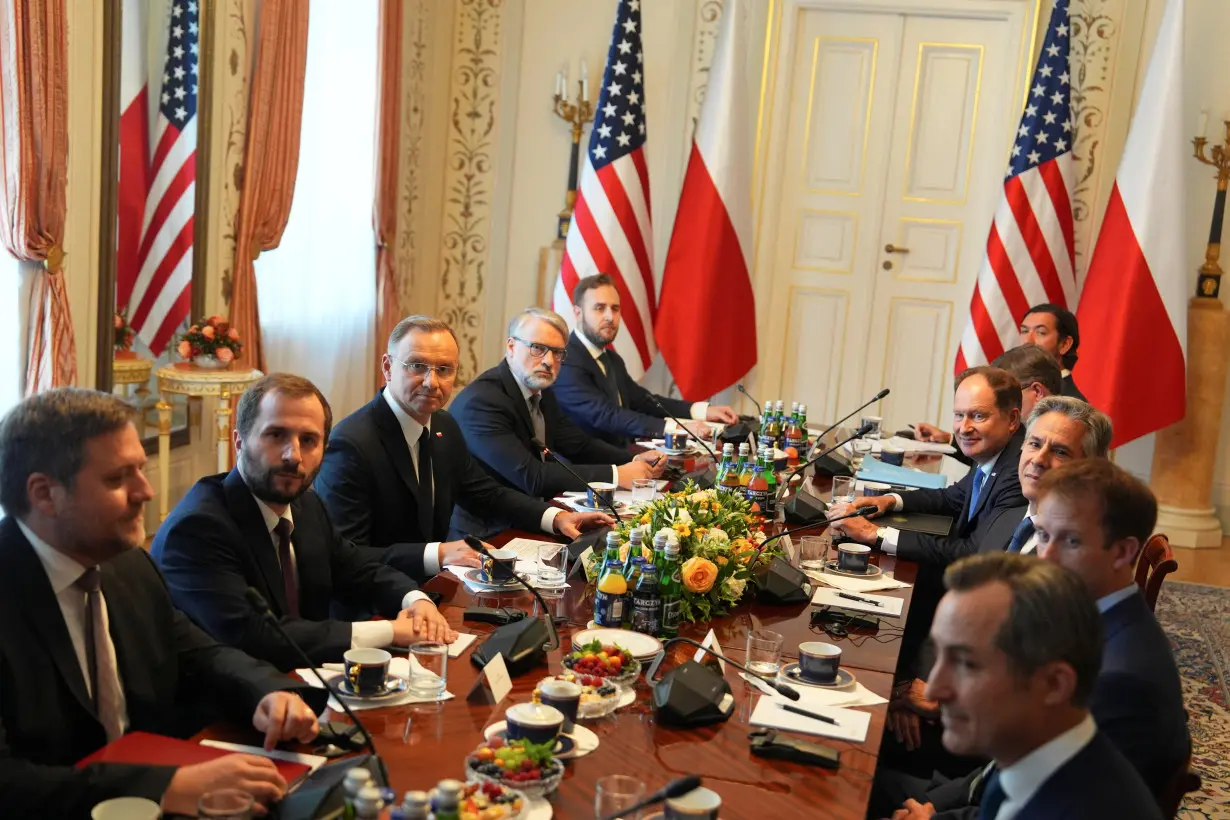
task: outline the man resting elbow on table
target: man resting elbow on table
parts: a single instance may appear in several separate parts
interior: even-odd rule
[[[287,670],[304,665],[304,660],[248,601],[246,591],[250,586],[260,592],[283,627],[304,650],[313,664],[338,661],[349,648],[403,645],[416,640],[454,641],[457,636],[432,602],[407,575],[380,562],[338,534],[311,485],[319,469],[331,426],[331,413],[327,400],[309,380],[287,374],[271,374],[254,383],[239,400],[234,435],[237,467],[229,473],[199,480],[159,529],[150,551],[163,573],[175,604],[218,640]],[[363,612],[374,611],[390,620],[350,622],[329,617],[337,606]]]

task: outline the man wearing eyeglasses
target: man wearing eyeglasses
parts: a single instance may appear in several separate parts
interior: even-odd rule
[[[337,529],[355,544],[374,551],[385,562],[420,580],[432,576],[447,565],[478,566],[480,557],[461,540],[447,540],[455,505],[486,516],[492,513],[518,528],[576,537],[582,530],[612,522],[605,514],[567,512],[495,482],[471,455],[457,421],[443,408],[451,396],[457,373],[459,345],[448,323],[425,316],[409,316],[393,329],[381,363],[386,385],[373,400],[337,424],[329,441],[315,487]],[[467,529],[463,533],[490,534]]]
[[[451,409],[463,429],[470,450],[497,480],[537,498],[551,498],[565,491],[585,490],[587,482],[612,482],[629,489],[634,479],[659,476],[667,463],[664,455],[654,450],[632,458],[626,450],[587,435],[564,414],[551,388],[567,355],[568,327],[559,314],[531,307],[510,320],[504,361],[482,374],[460,392]],[[552,458],[544,458],[543,445],[567,462],[580,480]]]

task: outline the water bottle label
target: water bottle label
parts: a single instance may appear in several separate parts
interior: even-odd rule
[[[681,612],[681,602],[679,599],[663,602],[662,608],[661,625],[663,630],[676,630],[680,622]]]
[[[774,447],[776,443],[776,438],[772,435],[761,434],[758,439],[759,447]]]
[[[641,597],[634,597],[631,625],[634,631],[650,635],[657,635],[660,629],[660,620],[661,598],[657,596],[649,596]]]
[[[748,488],[747,495],[749,503],[757,505],[762,513],[767,513],[768,504],[772,501],[767,491],[762,489],[752,489]]]
[[[786,446],[795,448],[798,453],[802,454],[802,450],[806,445],[806,439],[802,437],[788,437],[786,440]]]
[[[597,626],[620,628],[622,624],[624,601],[622,596],[599,592],[595,595],[594,612],[594,619]]]

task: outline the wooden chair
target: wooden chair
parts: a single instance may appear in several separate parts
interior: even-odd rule
[[[1150,609],[1154,611],[1157,598],[1165,576],[1177,569],[1178,565],[1166,535],[1158,533],[1151,536],[1145,544],[1137,563],[1135,579],[1143,594]]]
[[[1170,820],[1176,817],[1180,806],[1185,795],[1200,790],[1202,783],[1201,776],[1190,769],[1190,755],[1188,760],[1175,772],[1165,786],[1162,794],[1158,796],[1162,816]]]

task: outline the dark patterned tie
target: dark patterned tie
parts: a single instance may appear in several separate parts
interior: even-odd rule
[[[1035,531],[1035,526],[1030,516],[1026,515],[1018,525],[1014,531],[1007,550],[1010,553],[1019,553],[1028,540],[1032,537]]]
[[[616,374],[612,358],[609,351],[604,349],[598,358],[604,372],[605,379],[608,392],[613,400],[622,407],[622,397],[620,393]]]
[[[1000,783],[999,769],[997,769],[987,778],[980,803],[978,815],[978,820],[995,820],[999,812],[1001,806],[1005,801],[1007,797]]]
[[[544,446],[547,446],[545,424],[545,418],[541,410],[541,393],[535,393],[530,396],[528,401],[535,439]]]
[[[423,537],[429,541],[433,539],[434,515],[433,492],[434,486],[432,460],[432,441],[431,434],[428,428],[424,428],[419,438],[418,447],[418,490],[416,495],[420,527]]]
[[[291,521],[280,517],[274,528],[274,534],[277,541],[278,556],[283,578],[284,595],[287,605],[286,616],[293,618],[300,618],[299,597],[298,586],[295,577],[295,569],[291,549],[291,534],[293,529]]]

